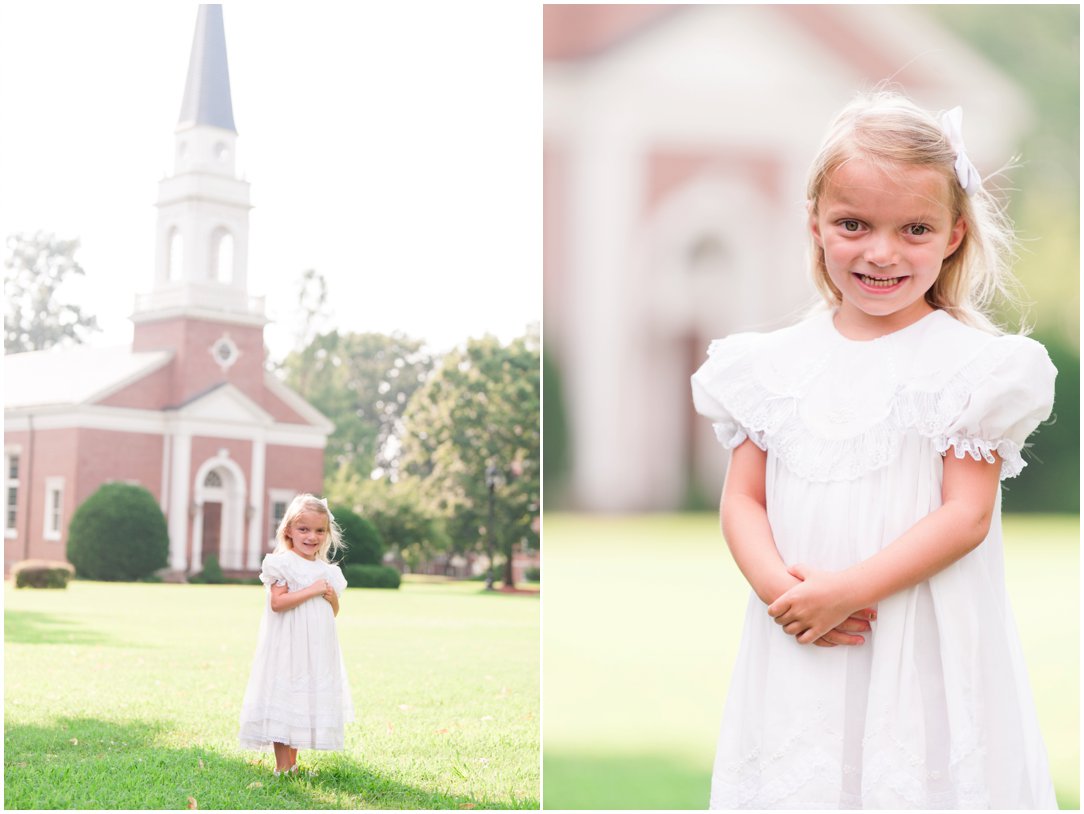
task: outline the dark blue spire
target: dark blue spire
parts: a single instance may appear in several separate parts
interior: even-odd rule
[[[236,132],[233,116],[223,19],[221,4],[200,4],[198,13],[183,101],[178,124],[178,128],[198,125],[208,125]]]

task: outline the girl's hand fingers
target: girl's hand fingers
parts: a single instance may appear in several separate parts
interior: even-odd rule
[[[834,629],[846,633],[853,633],[868,632],[872,630],[871,624],[867,621],[856,616],[852,616],[845,620]]]
[[[799,622],[792,622],[783,626],[783,631],[789,635],[796,635],[806,628]]]
[[[817,640],[813,644],[820,647],[837,647],[836,643],[827,640],[827,635]]]
[[[834,645],[856,646],[864,643],[864,638],[861,636],[851,635],[841,632],[839,626],[837,628],[827,633],[814,643],[828,642]]]
[[[769,615],[777,620],[789,610],[789,602],[778,600],[768,607],[768,611]]]

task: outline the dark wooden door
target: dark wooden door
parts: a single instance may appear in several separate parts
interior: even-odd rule
[[[217,502],[206,502],[203,506],[202,551],[202,564],[205,566],[210,556],[215,556],[221,565],[220,550],[220,543],[222,508],[222,504]]]

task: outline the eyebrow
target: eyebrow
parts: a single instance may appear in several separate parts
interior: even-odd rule
[[[831,215],[836,218],[849,216],[853,214],[853,219],[864,219],[861,206],[850,202],[837,200],[825,206],[824,211],[826,216]],[[929,210],[917,213],[911,213],[907,216],[898,219],[905,223],[930,222],[936,220],[937,216],[936,212]]]

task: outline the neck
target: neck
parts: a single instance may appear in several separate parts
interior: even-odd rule
[[[923,299],[898,312],[881,316],[869,314],[845,301],[837,308],[833,319],[837,331],[846,338],[856,340],[871,340],[906,328],[936,310]]]

